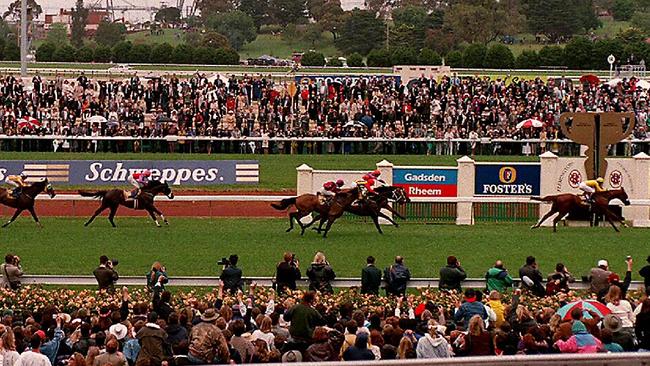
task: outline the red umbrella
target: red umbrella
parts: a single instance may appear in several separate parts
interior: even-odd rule
[[[528,128],[540,128],[544,127],[544,123],[542,121],[535,119],[531,118],[523,121],[517,124],[516,127],[517,129]]]
[[[584,84],[587,83],[592,85],[596,85],[600,83],[600,79],[595,75],[591,74],[585,74],[587,75],[582,75],[579,80],[580,82]]]
[[[588,311],[596,312],[601,318],[611,313],[610,309],[605,305],[595,300],[578,300],[567,304],[560,308],[556,313],[561,316],[562,320],[570,320],[572,310],[576,308],[583,310],[583,316],[587,318],[592,318]]]
[[[41,123],[36,119],[32,117],[28,116],[25,116],[19,120],[17,127],[21,129],[26,127],[31,129],[32,128],[41,126]]]

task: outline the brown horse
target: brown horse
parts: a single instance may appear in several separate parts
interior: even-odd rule
[[[542,217],[531,229],[538,228],[545,221],[554,214],[558,213],[553,222],[553,231],[556,232],[557,223],[569,213],[576,209],[584,209],[588,207],[578,195],[568,193],[542,197],[535,196],[530,198],[533,200],[552,203],[551,210]],[[615,199],[621,200],[626,206],[631,204],[627,194],[623,188],[614,190],[592,193],[592,211],[597,214],[602,214],[611,225],[615,231],[620,232],[614,223],[614,221],[620,222],[623,226],[627,226],[622,219],[608,208],[609,202]]]
[[[168,220],[164,217],[163,213],[154,206],[154,200],[155,196],[161,193],[172,199],[174,198],[173,192],[167,183],[153,180],[142,188],[140,194],[134,199],[126,199],[127,192],[120,189],[104,190],[92,192],[86,191],[79,191],[79,194],[84,197],[102,198],[100,206],[91,217],[83,226],[88,226],[101,213],[108,208],[110,211],[108,219],[112,226],[115,227],[114,218],[118,208],[121,205],[125,207],[137,210],[146,210],[149,214],[157,226],[161,227],[156,216],[157,213],[168,226],[169,224]]]
[[[353,202],[359,198],[359,186],[351,189],[342,191],[336,194],[332,200],[332,201],[326,216],[327,222],[325,229],[323,231],[323,238],[326,238],[329,231],[334,222],[346,211]]]
[[[43,227],[42,226],[34,210],[34,202],[37,195],[44,191],[52,198],[56,195],[56,193],[47,179],[42,181],[36,182],[29,186],[23,187],[20,196],[16,198],[12,196],[11,191],[5,188],[0,188],[0,203],[16,209],[15,213],[9,221],[5,223],[2,227],[6,227],[14,221],[24,210],[28,210],[39,227]]]
[[[304,194],[299,196],[283,199],[278,203],[271,203],[272,207],[278,210],[285,210],[292,206],[295,206],[297,211],[289,213],[289,218],[290,226],[285,232],[289,232],[293,230],[294,226],[294,219],[301,228],[301,235],[303,235],[306,228],[314,222],[313,219],[310,224],[306,225],[302,224],[301,219],[309,215],[313,212],[326,213],[329,207],[327,203],[322,203],[318,196],[314,194]]]

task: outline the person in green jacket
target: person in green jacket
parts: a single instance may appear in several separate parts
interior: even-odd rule
[[[317,293],[312,291],[308,291],[304,293],[301,303],[293,306],[285,312],[283,317],[285,321],[291,322],[289,330],[291,338],[290,340],[297,344],[302,342],[305,346],[304,349],[306,349],[310,341],[311,342],[314,330],[318,326],[325,325],[325,321],[319,312],[314,308],[314,304],[318,301]]]
[[[361,278],[361,294],[368,294],[379,295],[379,288],[381,284],[382,272],[375,265],[375,259],[372,255],[367,258],[367,266],[362,269]]]
[[[512,287],[513,281],[512,277],[509,274],[502,261],[497,259],[494,266],[488,270],[485,277],[486,279],[486,286],[488,292],[495,290],[503,294],[508,288]]]

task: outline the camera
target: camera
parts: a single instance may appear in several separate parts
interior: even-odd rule
[[[230,261],[226,257],[222,257],[217,263],[217,265],[228,266],[230,265]]]
[[[118,259],[117,259],[114,258],[110,260],[111,263],[113,267],[118,265],[119,263]]]

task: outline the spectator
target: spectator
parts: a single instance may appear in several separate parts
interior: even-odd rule
[[[51,366],[50,360],[44,355],[40,353],[40,348],[42,340],[41,336],[37,334],[33,334],[30,339],[29,344],[32,350],[21,353],[13,366]]]
[[[611,330],[606,328],[606,329],[601,330],[600,335],[601,341],[603,344],[605,351],[609,353],[615,353],[624,352],[623,348],[617,343],[613,342],[613,336]]]
[[[395,264],[394,264],[384,270],[384,277],[386,284],[386,291],[387,295],[404,296],[406,292],[407,284],[411,277],[410,271],[404,264],[404,258],[401,256],[395,256]]]
[[[364,294],[379,295],[379,288],[381,284],[381,280],[382,274],[380,269],[375,266],[375,259],[372,255],[367,258],[367,265],[362,269],[361,278],[361,293]]]
[[[293,306],[284,313],[284,321],[292,322],[289,328],[291,339],[295,344],[306,349],[312,338],[315,327],[320,326],[325,324],[324,320],[319,312],[313,308],[318,298],[316,293],[312,291],[304,293],[301,303]]]
[[[171,305],[171,293],[167,291],[164,291],[161,293],[155,290],[152,301],[152,306],[153,310],[157,313],[160,319],[167,321],[170,314],[174,312],[174,310]]]
[[[627,352],[635,351],[634,338],[633,334],[628,331],[624,330],[622,320],[617,316],[613,314],[608,314],[603,320],[603,327],[611,331],[612,335],[612,340],[619,345]]]
[[[418,342],[416,350],[417,358],[422,359],[445,358],[449,358],[453,356],[453,353],[451,347],[445,338],[445,327],[443,326],[432,324],[428,324],[428,331]]]
[[[193,364],[205,364],[226,363],[230,360],[230,356],[226,340],[222,332],[215,324],[216,321],[219,316],[215,310],[209,307],[200,317],[201,322],[192,327],[189,338],[189,344],[188,361]]]
[[[469,323],[471,318],[476,315],[479,315],[481,319],[487,319],[488,315],[486,310],[482,303],[477,302],[475,290],[471,289],[466,289],[464,296],[464,301],[461,305],[460,301],[456,304],[456,308],[455,312],[454,317],[456,321],[462,321],[464,325],[465,329],[468,329]]]
[[[480,315],[474,315],[470,318],[468,333],[466,336],[466,346],[468,355],[473,356],[477,356],[494,355],[494,344],[491,336],[489,332],[485,330],[485,325],[483,319]]]
[[[165,267],[159,262],[154,262],[149,273],[147,275],[147,286],[150,291],[155,292],[159,292],[164,291],[164,286],[168,281],[168,276]]]
[[[5,261],[0,267],[0,288],[16,290],[20,288],[21,284],[20,278],[23,276],[20,257],[9,253],[5,257]]]
[[[154,312],[150,312],[147,317],[147,323],[140,329],[136,335],[136,337],[139,341],[141,348],[136,361],[136,366],[145,365],[161,365],[162,362],[171,356],[168,351],[167,334],[157,323],[158,318],[158,314]]]
[[[339,351],[341,348],[342,338],[341,333],[335,330],[329,331],[323,327],[316,327],[313,336],[313,342],[307,349],[305,353],[305,362],[314,362],[337,361],[339,360]]]
[[[522,288],[531,291],[535,296],[544,297],[546,292],[542,282],[544,278],[538,268],[538,264],[536,262],[535,257],[529,255],[526,259],[526,264],[520,268],[519,273],[522,282],[521,285]]]
[[[447,259],[447,266],[440,268],[440,277],[439,288],[442,290],[454,290],[462,293],[461,283],[467,276],[465,272],[461,266],[459,260],[454,256],[449,256]]]
[[[640,306],[639,305],[640,310],[638,314],[636,319],[635,332],[636,338],[638,342],[639,347],[639,351],[644,352],[650,352],[650,298],[645,298]]]
[[[604,349],[602,342],[588,332],[584,324],[580,321],[574,321],[571,329],[573,334],[567,341],[559,340],[553,345],[562,353],[596,353],[601,351]]]
[[[229,257],[228,261],[224,265],[220,278],[223,282],[224,286],[224,289],[233,294],[239,291],[243,290],[242,270],[237,267],[238,261],[238,257],[235,253]]]
[[[111,293],[115,293],[115,283],[119,278],[118,274],[113,267],[118,264],[116,260],[110,261],[106,255],[102,255],[99,259],[100,265],[93,272],[94,275],[98,283],[99,290],[105,290]]]
[[[508,288],[512,287],[513,281],[512,277],[509,274],[502,261],[497,259],[494,266],[488,270],[485,276],[486,280],[486,285],[488,292],[495,291],[502,293],[504,293]]]
[[[173,312],[168,316],[167,326],[165,329],[168,335],[168,342],[173,346],[180,344],[182,342],[186,342],[188,338],[188,332],[186,327],[180,325],[178,313]]]
[[[355,343],[353,346],[347,348],[343,354],[343,360],[348,361],[375,360],[375,356],[368,348],[368,335],[365,333],[359,333],[356,338]]]
[[[58,353],[61,342],[64,337],[64,333],[62,329],[62,320],[59,315],[55,315],[56,327],[53,332],[51,332],[48,340],[48,335],[42,330],[37,331],[36,334],[40,336],[42,343],[40,347],[40,353],[48,357],[51,364],[55,364],[56,357]]]
[[[556,265],[555,272],[549,274],[547,279],[546,294],[549,295],[553,295],[559,292],[563,292],[565,293],[569,292],[569,283],[573,283],[575,279],[563,263],[559,263]]]
[[[288,290],[295,291],[297,288],[296,281],[301,279],[300,264],[294,253],[289,252],[285,252],[283,256],[283,261],[279,262],[276,267],[276,287],[278,294],[284,293]]]
[[[263,316],[261,321],[258,325],[259,329],[256,329],[252,334],[252,339],[255,340],[260,339],[266,342],[269,351],[274,348],[275,340],[275,336],[272,331],[272,319],[268,316]]]
[[[608,262],[602,259],[597,262],[597,267],[591,269],[591,272],[589,278],[590,284],[590,288],[591,292],[598,294],[603,290],[609,287],[609,283],[608,279],[612,272],[609,271]]]
[[[639,274],[644,280],[644,287],[646,291],[646,294],[650,296],[650,256],[648,256],[647,259],[648,265],[647,265],[643,267],[639,270]]]
[[[501,292],[496,290],[492,290],[489,294],[489,296],[487,304],[495,314],[494,327],[498,328],[502,325],[505,320],[505,307],[501,300]]]
[[[317,291],[323,294],[330,294],[334,292],[330,282],[336,278],[335,272],[326,260],[325,255],[321,252],[317,252],[314,257],[314,259],[307,270],[307,275],[309,279],[309,291]]]
[[[127,366],[127,361],[123,353],[118,350],[119,345],[117,339],[110,339],[106,344],[106,352],[96,357],[94,361],[93,366],[105,366],[109,365],[114,366]]]
[[[16,350],[15,337],[13,330],[9,327],[5,327],[4,325],[0,325],[0,356],[2,356],[4,365],[11,366],[15,364],[20,355]]]
[[[231,325],[231,330],[233,334],[232,338],[230,340],[230,344],[238,353],[242,363],[252,363],[253,358],[255,351],[253,344],[247,339],[242,337],[242,336],[246,330],[246,326],[243,320],[238,319],[234,321]]]
[[[621,290],[618,286],[614,285],[609,287],[609,290],[604,299],[611,314],[616,315],[621,320],[623,329],[629,332],[632,332],[636,318],[631,305],[628,301],[621,298]]]

